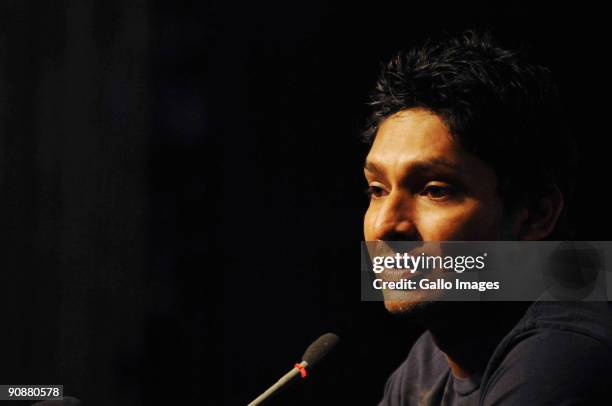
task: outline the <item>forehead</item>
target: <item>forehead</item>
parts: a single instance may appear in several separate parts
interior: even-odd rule
[[[367,158],[368,162],[386,166],[405,166],[414,161],[438,161],[442,159],[449,162],[458,164],[461,159],[465,158],[465,153],[459,144],[452,136],[445,123],[437,115],[422,109],[409,109],[395,114],[383,121],[379,128]]]
[[[475,190],[495,189],[497,181],[495,171],[481,159],[465,150],[457,139],[453,137],[443,120],[431,112],[421,109],[409,109],[391,116],[384,121],[380,126],[365,163],[365,173],[383,173],[386,178],[400,180],[413,175],[429,173],[452,177],[458,179]]]

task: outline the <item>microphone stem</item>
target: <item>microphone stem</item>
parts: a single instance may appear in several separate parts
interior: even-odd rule
[[[246,406],[256,406],[262,403],[268,398],[275,392],[290,381],[297,375],[301,372],[299,369],[294,367],[294,368],[283,376],[278,381],[250,403]],[[309,365],[306,361],[301,361],[300,365],[305,368]]]

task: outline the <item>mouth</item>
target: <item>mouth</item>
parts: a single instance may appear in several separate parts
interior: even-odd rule
[[[375,275],[379,278],[385,281],[391,282],[396,281],[403,279],[409,279],[415,277],[416,273],[411,272],[411,269],[385,268],[382,273]]]

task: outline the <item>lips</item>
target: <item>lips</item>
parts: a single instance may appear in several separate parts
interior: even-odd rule
[[[394,281],[398,281],[401,279],[408,279],[416,276],[416,273],[412,273],[410,269],[386,268],[384,271],[376,276],[386,281],[390,282]]]

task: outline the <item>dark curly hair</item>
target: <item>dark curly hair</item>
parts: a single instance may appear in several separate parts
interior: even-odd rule
[[[491,166],[497,174],[500,195],[506,207],[512,209],[522,205],[529,205],[548,192],[552,185],[556,185],[564,196],[564,210],[550,239],[567,239],[571,237],[567,214],[574,187],[572,174],[577,158],[573,139],[564,118],[558,89],[548,68],[527,62],[524,50],[511,50],[502,48],[494,42],[490,33],[481,33],[471,30],[454,37],[447,37],[438,41],[428,40],[423,44],[406,52],[401,50],[386,64],[382,66],[378,80],[370,96],[371,112],[363,132],[364,141],[373,142],[380,124],[388,117],[402,110],[413,108],[424,108],[439,116],[462,146]]]

